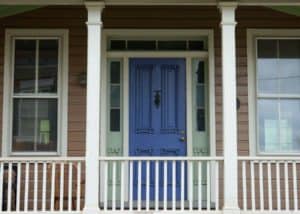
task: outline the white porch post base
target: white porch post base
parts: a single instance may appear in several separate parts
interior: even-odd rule
[[[237,147],[237,118],[236,95],[236,43],[235,28],[236,24],[235,19],[235,10],[237,6],[237,2],[223,2],[219,5],[221,12],[222,20],[221,24],[222,32],[222,83],[223,97],[222,95],[223,103],[223,136],[224,158],[224,209],[223,213],[228,214],[235,214],[239,213],[238,200],[238,170]]]
[[[94,207],[84,207],[83,212],[83,214],[99,214],[100,212],[100,210],[98,204]]]
[[[236,207],[231,208],[227,207],[224,207],[223,212],[223,214],[240,214],[240,209]]]
[[[85,179],[86,186],[85,191],[85,203],[83,211],[84,214],[96,214],[100,213],[99,204],[99,195],[100,189],[99,180],[100,176],[99,169],[99,159],[100,137],[100,106],[101,60],[101,36],[102,24],[101,17],[104,6],[104,2],[87,2],[86,6],[88,13],[88,17],[87,26],[88,30],[87,65],[87,98],[86,121],[86,160],[85,164],[86,168]]]

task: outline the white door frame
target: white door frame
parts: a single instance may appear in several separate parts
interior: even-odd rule
[[[107,69],[107,58],[123,58],[123,132],[123,154],[128,157],[129,151],[129,58],[139,57],[140,58],[184,58],[186,61],[186,106],[187,156],[192,156],[192,141],[193,143],[192,122],[192,58],[208,59],[209,91],[209,140],[210,156],[216,156],[216,142],[215,119],[215,72],[214,49],[214,33],[212,29],[200,30],[183,30],[173,29],[169,30],[141,29],[137,30],[129,29],[104,29],[102,37],[102,54],[103,58],[102,63],[101,76],[101,94],[102,100],[107,101],[107,88],[108,84]],[[108,51],[107,46],[109,39],[127,39],[164,38],[177,39],[191,37],[208,37],[208,51],[127,51]],[[107,126],[107,121],[105,120],[101,120],[100,131],[100,142],[103,142],[100,146],[100,156],[106,156]],[[105,116],[107,113],[107,102],[101,102],[101,112],[102,118],[108,118]],[[214,198],[215,191],[211,191],[211,196],[213,200]],[[103,185],[102,180],[100,185]],[[100,198],[103,199],[103,194]]]

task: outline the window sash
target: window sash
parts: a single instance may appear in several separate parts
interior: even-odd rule
[[[271,151],[273,152],[263,150],[261,146],[262,146],[261,142],[260,141],[260,131],[259,120],[259,118],[260,120],[258,108],[259,109],[258,105],[258,101],[261,100],[271,100],[278,99],[279,101],[283,99],[286,100],[300,100],[300,93],[298,94],[289,94],[273,93],[267,94],[269,93],[263,93],[259,92],[258,85],[258,80],[259,82],[258,75],[258,40],[278,40],[277,43],[279,43],[278,41],[282,39],[283,40],[293,40],[297,39],[300,40],[300,38],[275,38],[269,37],[271,38],[256,38],[256,53],[255,57],[256,69],[256,76],[255,80],[256,86],[255,88],[256,92],[256,128],[257,150],[260,154],[265,155],[273,155],[294,154],[298,154],[300,151],[297,150],[293,151],[283,151],[285,150],[277,151]],[[281,59],[279,55],[279,49],[278,44],[276,48],[277,48],[276,59]],[[281,124],[283,119],[279,117],[279,120],[275,120]],[[280,116],[281,112],[281,110],[277,108],[277,112]],[[281,131],[281,125],[279,127],[281,133],[282,129]],[[281,138],[277,140],[281,142]],[[294,142],[291,143],[294,144]]]
[[[61,38],[55,37],[24,37],[14,37],[13,39],[12,66],[12,89],[13,95],[37,95],[41,94],[50,95],[56,94],[57,96],[59,93],[60,87],[60,83],[61,57],[62,57],[61,50],[62,50],[61,43],[62,43]],[[15,59],[16,61],[16,43],[18,40],[21,41],[23,40],[34,41],[36,45],[35,46],[35,70],[34,68],[35,76],[34,91],[33,93],[15,92],[15,75],[16,67],[15,69],[16,64]],[[40,62],[40,42],[42,41],[46,41],[48,40],[57,41],[57,66],[56,87],[56,92],[39,92]]]
[[[298,154],[300,151],[299,145],[295,142],[295,138],[299,138],[298,133],[295,128],[295,125],[300,118],[292,119],[290,115],[295,111],[295,104],[300,103],[300,99],[279,99],[273,98],[269,99],[263,98],[259,98],[256,103],[257,109],[256,128],[257,126],[257,149],[260,154],[267,155]],[[263,108],[259,108],[259,102],[268,102],[270,101],[275,101],[274,106],[273,103],[271,108],[266,112]],[[276,132],[276,140],[270,144],[266,144],[266,140],[272,138],[272,130],[270,133],[270,126],[266,126],[266,121],[268,125],[269,124],[273,123],[273,136]],[[286,108],[286,104],[293,104],[289,109],[292,108],[287,113]],[[270,151],[272,144],[278,150]],[[260,121],[261,123],[263,119],[264,125],[260,126]],[[260,117],[260,114],[264,114],[264,117]],[[288,124],[288,126],[282,126],[282,124]],[[294,112],[296,118],[298,114]],[[268,152],[266,148],[270,148]],[[260,138],[266,139],[264,141]],[[274,128],[276,130],[274,133]],[[274,109],[272,110],[272,106]],[[289,133],[290,135],[286,135]],[[269,130],[269,132],[266,131]],[[265,147],[265,149],[262,148]]]
[[[60,131],[61,123],[61,102],[60,98],[61,88],[61,72],[62,66],[61,68],[62,48],[61,46],[62,42],[62,38],[54,36],[52,37],[17,37],[19,36],[13,38],[12,59],[12,83],[10,88],[11,92],[11,98],[12,102],[11,106],[13,110],[14,108],[14,100],[19,99],[33,99],[37,101],[45,99],[55,99],[57,104],[56,106],[57,110],[56,125],[57,128],[56,133],[56,151],[38,151],[35,149],[31,151],[13,151],[13,119],[14,111],[11,111],[11,120],[12,122],[10,126],[11,131],[10,133],[11,137],[10,144],[10,150],[9,150],[12,155],[37,155],[41,154],[50,155],[56,155],[60,153],[61,142],[60,141],[61,129]],[[17,40],[34,40],[36,44],[35,55],[36,58],[35,63],[35,76],[34,93],[16,93],[14,88],[15,72],[15,59],[16,44],[15,46]],[[39,92],[39,87],[38,83],[39,79],[39,45],[40,41],[44,41],[47,40],[58,40],[57,55],[58,59],[57,60],[56,88],[56,92]],[[36,148],[37,141],[34,141],[35,147]]]
[[[208,41],[206,37],[192,37],[190,38],[178,38],[174,39],[166,38],[158,38],[154,39],[144,38],[141,39],[137,38],[129,38],[125,39],[111,38],[108,41],[108,50],[113,51],[208,51]]]
[[[122,115],[123,117],[122,110],[122,85],[123,87],[122,80],[122,70],[123,64],[121,59],[117,59],[111,58],[109,59],[108,60],[108,76],[109,82],[107,90],[108,96],[108,111],[109,109],[108,116],[109,114],[108,122],[109,132],[112,133],[121,133],[122,131]],[[112,88],[118,88],[118,92],[117,90],[118,95],[117,100],[113,100],[112,93]],[[118,63],[119,65],[118,69],[120,70],[117,73],[113,73],[112,66],[113,63]],[[111,75],[115,75],[117,74],[118,75],[117,79],[113,80]],[[119,80],[117,81],[114,80]]]
[[[34,152],[32,153],[39,152],[41,153],[46,152],[57,152],[58,146],[58,108],[58,100],[54,98],[47,99],[23,98],[13,98],[13,127],[12,151],[15,152]],[[18,149],[18,147],[24,148],[25,150]],[[24,133],[29,130],[32,133]],[[29,125],[32,128],[27,129]],[[18,106],[14,106],[16,104]]]
[[[259,94],[255,97],[260,98],[264,98],[269,99],[267,98],[273,99],[277,99],[275,98],[282,99],[280,98],[285,99],[300,99],[300,93],[299,95],[289,94]]]

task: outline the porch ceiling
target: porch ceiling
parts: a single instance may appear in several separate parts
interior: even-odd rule
[[[0,5],[82,5],[86,2],[104,2],[108,5],[166,5],[216,5],[220,2],[236,2],[240,5],[263,6],[300,6],[300,0],[53,0],[49,1],[41,0],[0,0]],[[290,9],[287,10],[290,11]]]
[[[241,5],[255,5],[257,2],[257,5],[262,4],[266,4],[266,6],[274,10],[286,13],[292,15],[300,16],[300,0],[292,0],[286,1],[284,5],[280,3],[282,1],[276,0],[261,0],[260,3],[255,0],[235,0]],[[10,16],[29,11],[39,8],[43,4],[38,0],[32,1],[28,1],[28,5],[18,5],[18,0],[9,0],[11,4],[14,2],[14,5],[1,5],[7,1],[5,0],[0,0],[0,19],[2,17]],[[149,5],[159,5],[170,4],[170,5],[174,4],[195,5],[193,4],[213,5],[217,3],[217,0],[186,0],[182,1],[174,0],[141,0],[140,4]],[[106,4],[113,5],[134,5],[138,4],[136,0],[105,0]],[[56,0],[51,3],[56,4],[67,4],[71,3],[75,4],[75,2],[68,0],[62,1]],[[85,0],[76,0],[76,3],[77,4],[83,3]],[[219,2],[223,1],[224,2],[229,0],[219,0]],[[31,5],[30,2],[34,3],[37,5]],[[293,6],[286,5],[288,4],[293,4]],[[271,6],[267,6],[268,3]]]

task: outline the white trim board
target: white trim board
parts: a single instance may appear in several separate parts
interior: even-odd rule
[[[137,57],[144,58],[142,57],[150,58],[154,56],[154,54],[156,58],[166,58],[170,57],[171,54],[172,56],[173,57],[178,57],[178,58],[182,57],[182,56],[191,58],[192,57],[208,58],[208,54],[206,50],[205,52],[199,51],[174,51],[126,51],[126,56],[134,57],[139,58]],[[109,51],[111,52],[107,52],[107,57],[116,58],[124,57],[124,51]]]
[[[257,137],[257,127],[256,122],[257,118],[256,101],[256,38],[261,38],[259,39],[266,38],[283,39],[296,38],[300,39],[300,29],[247,29],[247,62],[248,84],[248,109],[249,140],[249,150],[250,156],[263,155],[297,155],[300,153],[284,153],[276,154],[272,153],[272,154],[259,153],[257,147],[258,142]]]
[[[2,156],[4,157],[12,155],[32,156],[39,155],[58,155],[65,156],[67,155],[68,137],[68,63],[68,44],[69,40],[68,35],[69,34],[68,30],[62,29],[6,29],[5,34],[5,42],[4,65],[3,95],[3,108],[2,137]],[[12,62],[13,50],[12,46],[15,38],[30,38],[39,39],[50,38],[59,38],[59,64],[57,93],[58,99],[58,137],[57,135],[58,152],[41,152],[19,153],[11,153],[12,131],[12,95],[13,73]]]

